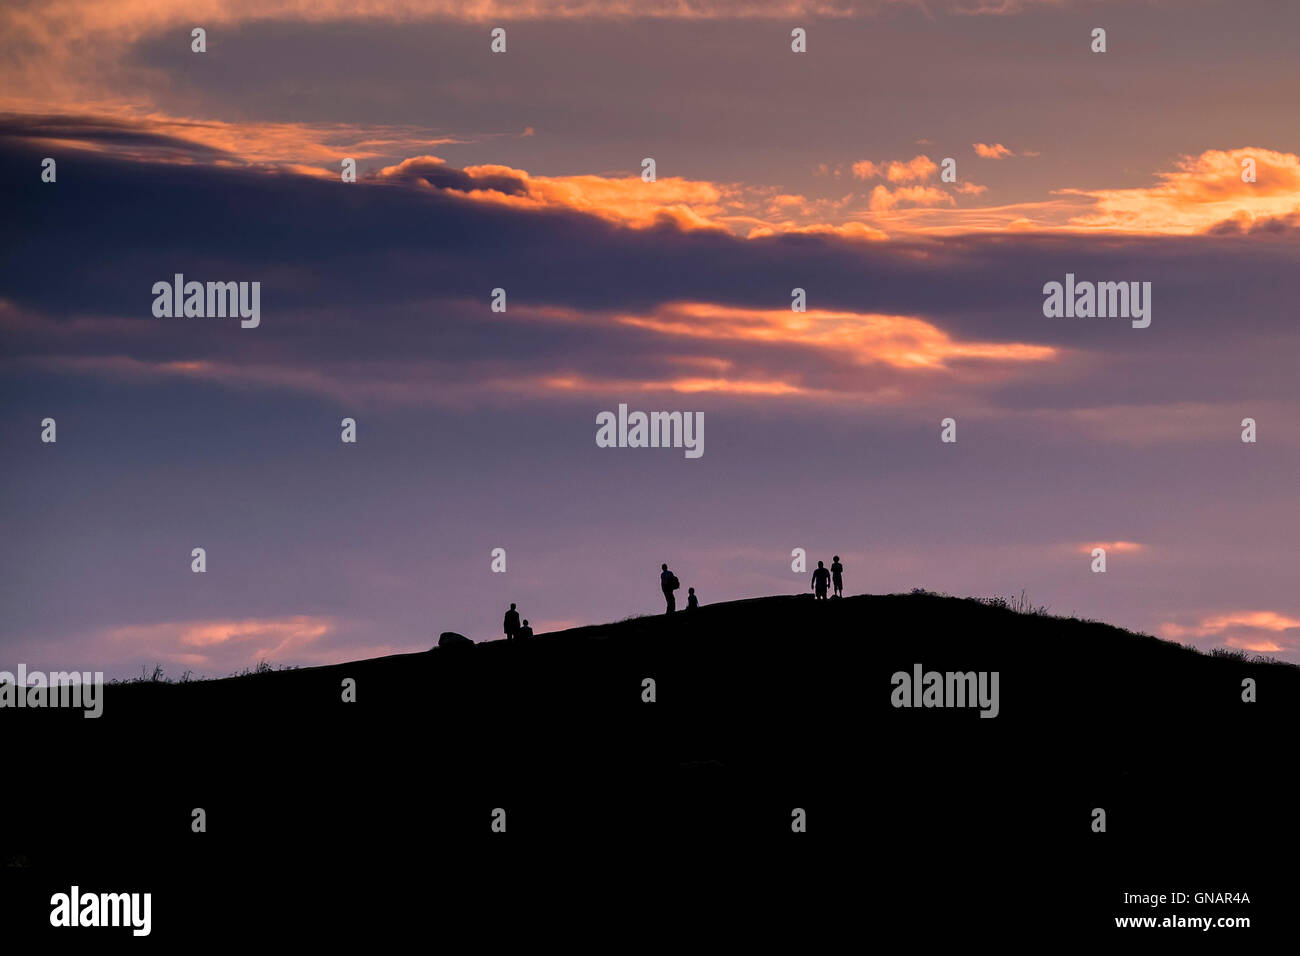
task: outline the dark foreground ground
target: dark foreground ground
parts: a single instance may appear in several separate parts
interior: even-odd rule
[[[112,685],[100,720],[60,711],[0,711],[0,738],[7,744],[0,821],[0,930],[7,942],[48,931],[51,893],[151,891],[154,933],[147,941],[113,929],[54,930],[78,944],[170,945],[212,941],[412,938],[433,948],[465,933],[480,946],[531,944],[619,952],[645,942],[693,948],[786,938],[803,953],[903,940],[917,953],[941,944],[1130,939],[1137,945],[1246,949],[1295,936],[1299,924],[1296,766],[1300,668],[1209,657],[1099,624],[1013,613],[962,600],[912,594],[815,603],[809,598],[767,598],[505,642],[195,684]],[[890,675],[917,665],[936,671],[999,671],[1000,715],[981,720],[976,709],[894,709]],[[1251,928],[1115,928],[1120,916],[1250,917]],[[1188,893],[1186,905],[1124,905],[1124,893]],[[1248,893],[1250,903],[1194,903],[1202,892]],[[207,811],[207,833],[190,832],[193,808]],[[1242,703],[1244,677],[1258,682],[1258,703]],[[341,701],[344,678],[357,681],[356,703]],[[1093,808],[1106,810],[1106,833],[1092,832]],[[794,809],[806,811],[807,833],[791,832]],[[656,702],[642,701],[644,678],[656,681]],[[506,833],[491,830],[496,809],[504,810]]]

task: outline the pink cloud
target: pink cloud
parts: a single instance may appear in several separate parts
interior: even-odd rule
[[[1100,541],[1084,544],[1078,547],[1079,552],[1090,555],[1095,548],[1104,548],[1108,553],[1112,552],[1123,553],[1135,553],[1143,550],[1145,546],[1139,543],[1125,540],[1114,540],[1112,541]]]
[[[316,642],[333,631],[335,624],[331,618],[307,615],[296,615],[287,617],[197,620],[162,622],[146,625],[130,625],[113,628],[103,633],[103,639],[114,644],[124,645],[132,651],[194,666],[213,663],[220,659],[234,657],[251,663],[262,659],[274,661],[308,649]]]
[[[1236,610],[1205,615],[1189,626],[1170,621],[1162,623],[1159,628],[1160,636],[1197,645],[1208,646],[1219,645],[1258,653],[1290,655],[1300,653],[1300,619],[1283,613],[1269,610]]]

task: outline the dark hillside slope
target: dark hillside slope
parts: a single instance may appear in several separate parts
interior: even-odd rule
[[[558,854],[650,854],[653,860],[723,859],[776,868],[806,887],[839,872],[893,876],[869,905],[894,914],[948,912],[1011,906],[1027,921],[1080,906],[1094,922],[1121,890],[1169,884],[1237,889],[1294,856],[1295,824],[1266,809],[1295,802],[1289,783],[1300,719],[1300,668],[1209,656],[1101,624],[1021,614],[971,601],[917,594],[816,602],[806,597],[763,598],[507,641],[200,683],[111,685],[100,720],[52,711],[4,714],[7,739],[21,739],[26,753],[64,755],[44,765],[100,784],[11,794],[4,841],[56,884],[70,873],[181,873],[246,882],[303,860],[366,883],[415,857],[460,873],[526,869]],[[924,671],[999,672],[998,715],[982,719],[977,708],[895,708],[890,675]],[[867,893],[855,877],[835,877],[832,892]],[[207,810],[208,833],[189,832],[193,807]],[[791,834],[792,809],[807,811],[808,833]],[[507,835],[490,832],[493,809],[506,810]],[[1107,833],[1091,832],[1091,813],[1106,809]],[[1244,678],[1256,680],[1258,702],[1242,702]],[[343,680],[356,680],[356,703],[341,701]],[[1241,838],[1259,823],[1276,839]],[[642,701],[644,679],[655,681],[656,701]],[[695,864],[681,864],[673,879],[691,880]]]

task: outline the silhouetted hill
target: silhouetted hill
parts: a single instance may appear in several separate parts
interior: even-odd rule
[[[914,593],[817,602],[806,596],[760,598],[505,641],[204,682],[113,684],[98,721],[55,711],[12,711],[3,717],[31,753],[61,755],[44,768],[47,778],[100,781],[96,787],[25,790],[6,817],[5,844],[56,884],[75,872],[197,873],[210,882],[302,861],[367,885],[413,855],[457,881],[499,870],[538,878],[541,858],[643,859],[647,874],[677,860],[674,881],[705,880],[700,861],[802,875],[791,893],[813,892],[821,906],[864,888],[837,870],[892,874],[873,902],[895,915],[984,914],[1001,905],[1026,921],[1128,913],[1116,894],[1174,883],[1198,889],[1239,887],[1295,855],[1267,838],[1242,839],[1287,786],[1300,710],[1300,668],[1212,656],[1098,623],[1019,613],[969,600]],[[922,671],[998,673],[997,717],[981,719],[978,708],[892,706],[892,674]],[[1267,832],[1289,841],[1296,824],[1269,818]],[[208,833],[189,832],[194,807],[207,812]],[[1107,833],[1091,832],[1093,808],[1106,809]],[[807,812],[807,833],[791,833],[793,809]],[[490,831],[495,808],[506,810],[507,833]],[[1242,702],[1244,679],[1256,681],[1257,703]],[[355,680],[356,702],[342,701],[344,680]],[[655,701],[643,701],[646,678],[654,681]]]

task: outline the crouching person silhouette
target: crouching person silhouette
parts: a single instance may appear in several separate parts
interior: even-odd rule
[[[527,619],[524,619],[521,627],[518,632],[518,637],[522,639],[533,637],[533,631]]]
[[[687,610],[690,611],[699,607],[698,601],[693,587],[688,588]]]

